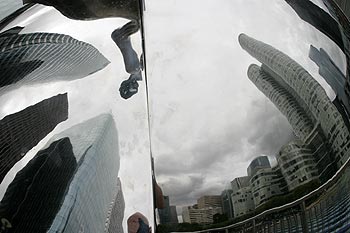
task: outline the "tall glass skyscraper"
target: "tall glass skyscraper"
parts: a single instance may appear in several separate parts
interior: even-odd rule
[[[74,232],[78,231],[87,232],[104,232],[106,228],[106,222],[112,226],[116,224],[121,226],[121,223],[116,223],[112,221],[123,219],[111,216],[111,214],[116,212],[111,205],[112,201],[116,205],[123,206],[120,184],[118,181],[119,161],[118,136],[116,127],[112,116],[108,114],[104,114],[84,122],[69,129],[54,137],[53,140],[57,138],[68,137],[71,141],[73,146],[73,150],[78,166],[72,179],[61,207],[48,232]],[[123,213],[121,209],[117,211]]]
[[[285,54],[269,45],[243,34],[239,35],[239,43],[247,52],[263,64],[261,69],[256,66],[251,66],[248,72],[248,75],[255,85],[267,95],[288,119],[296,133],[302,140],[309,130],[319,125],[321,137],[324,137],[331,149],[338,166],[339,167],[350,157],[350,135],[341,115],[337,109],[333,104],[320,84],[299,64]],[[295,112],[297,115],[287,115],[290,111]],[[304,129],[306,134],[300,134]]]
[[[67,120],[68,116],[68,103],[67,94],[59,94],[59,95],[46,99],[34,105],[28,107],[23,110],[13,114],[8,115],[1,120],[0,121],[0,183],[8,172],[17,162],[23,158],[26,153],[36,145],[61,122]]]
[[[96,117],[74,126],[53,137],[41,151],[18,173],[13,181],[8,187],[4,197],[0,204],[0,216],[10,223],[11,232],[123,232],[122,224],[124,209],[124,200],[120,181],[118,177],[119,165],[118,137],[116,127],[111,115],[105,114]]]
[[[62,80],[68,81],[82,78],[99,70],[105,67],[109,62],[96,48],[89,44],[75,39],[67,35],[50,33],[37,33],[19,34],[21,28],[18,30],[11,30],[0,34],[0,71],[3,77],[0,81],[0,91],[11,87],[15,88],[23,85],[43,83]]]

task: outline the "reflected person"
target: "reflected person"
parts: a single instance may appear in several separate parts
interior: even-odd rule
[[[120,94],[122,98],[127,99],[129,98],[138,92],[138,85],[137,81],[142,80],[141,71],[141,65],[140,61],[136,52],[133,48],[131,43],[130,36],[135,33],[139,30],[139,25],[137,21],[133,20],[126,24],[122,27],[117,29],[112,32],[111,37],[116,44],[120,50],[122,54],[125,68],[126,72],[130,74],[129,79],[122,82],[119,89]]]
[[[128,233],[150,233],[151,231],[151,227],[149,227],[149,223],[146,217],[142,214],[138,212],[136,212],[128,218],[127,222],[128,228]]]

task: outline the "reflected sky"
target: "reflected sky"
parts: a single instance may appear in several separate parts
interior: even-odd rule
[[[120,18],[113,18],[90,21],[84,21],[72,20],[65,17],[58,11],[52,7],[48,7],[41,5],[35,5],[6,26],[3,31],[18,25],[25,28],[20,33],[44,32],[66,34],[78,40],[92,45],[108,59],[111,63],[103,69],[84,78],[68,82],[57,81],[48,83],[43,86],[42,84],[26,85],[6,93],[0,97],[0,119],[7,115],[15,113],[29,106],[60,93],[68,92],[69,108],[69,120],[60,124],[26,155],[24,159],[18,162],[7,175],[0,186],[0,198],[4,195],[7,187],[15,177],[16,173],[26,165],[30,159],[34,157],[37,152],[43,148],[51,137],[75,125],[100,114],[111,113],[118,129],[119,141],[120,166],[119,175],[125,199],[124,226],[125,230],[127,217],[138,211],[144,214],[149,220],[151,227],[153,223],[153,203],[151,175],[151,164],[150,160],[145,87],[144,81],[139,83],[138,93],[126,101],[120,97],[119,90],[120,84],[131,76],[125,71],[122,54],[111,38],[111,33],[131,20]],[[140,31],[131,36],[131,42],[139,57],[142,53]],[[136,173],[135,167],[143,168]]]
[[[245,33],[279,49],[302,65],[325,89],[330,97],[334,99],[334,93],[318,72],[318,67],[308,57],[310,44],[318,48],[322,47],[345,74],[345,56],[333,41],[299,18],[292,8],[285,1],[276,0],[255,1],[251,0],[225,1],[186,1],[186,5],[175,1],[146,1],[146,36],[151,116],[152,149],[155,160],[157,179],[165,194],[169,196],[173,205],[185,205],[194,204],[196,199],[205,194],[219,194],[233,178],[246,175],[246,170],[252,159],[260,155],[269,155],[272,164],[276,164],[274,156],[283,145],[294,137],[290,126],[286,119],[246,76],[249,64],[257,62],[239,46],[238,37],[239,33]],[[318,0],[313,2],[326,9]]]
[[[178,215],[182,215],[180,206],[194,205],[199,197],[206,195],[219,195],[234,178],[246,175],[248,166],[255,157],[267,155],[272,166],[277,164],[275,156],[282,146],[296,138],[288,121],[273,104],[247,77],[247,71],[250,64],[262,65],[253,57],[243,50],[238,41],[238,36],[242,33],[272,46],[286,54],[307,70],[323,87],[330,99],[335,99],[335,93],[319,73],[319,67],[309,57],[310,44],[318,50],[323,48],[344,75],[346,70],[345,56],[333,41],[309,24],[300,19],[294,10],[283,0],[189,0],[185,2],[177,0],[150,0],[145,2],[145,17],[144,26],[146,54],[142,47],[141,31],[137,22],[126,18],[109,18],[85,21],[69,19],[53,7],[35,5],[7,25],[2,31],[15,27],[23,27],[19,34],[42,33],[56,33],[68,35],[76,40],[88,44],[102,55],[100,68],[81,66],[80,76],[66,80],[62,73],[49,82],[23,83],[0,91],[0,119],[61,93],[68,93],[68,120],[62,122],[9,171],[0,185],[0,199],[5,195],[6,189],[16,176],[41,149],[53,142],[52,136],[59,135],[74,126],[102,114],[110,114],[115,121],[118,137],[115,141],[120,159],[120,169],[114,171],[120,179],[113,184],[115,189],[122,189],[125,205],[123,225],[126,230],[127,217],[136,212],[142,212],[154,227],[151,154],[154,158],[156,179],[164,194],[170,196],[170,204],[178,206]],[[139,62],[142,53],[145,57],[147,70],[143,70]],[[313,0],[313,2],[328,12],[321,0]],[[41,63],[34,67],[33,76],[40,69]],[[125,35],[115,35],[125,30]]]

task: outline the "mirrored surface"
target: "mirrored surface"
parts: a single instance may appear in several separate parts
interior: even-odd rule
[[[215,1],[205,0],[89,1],[43,0],[8,1],[2,0],[0,17],[0,110],[0,232],[130,232],[346,232],[350,230],[349,181],[350,174],[349,73],[350,4],[341,0],[225,0]]]

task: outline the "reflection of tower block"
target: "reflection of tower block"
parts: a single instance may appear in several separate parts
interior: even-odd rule
[[[345,93],[349,100],[350,100],[350,87],[349,80],[347,80],[345,84],[345,88],[343,89],[345,89]],[[350,77],[349,72],[349,68],[347,71],[348,75],[346,76]]]
[[[336,167],[338,159],[334,157],[334,153],[331,149],[331,147],[328,142],[322,131],[321,127],[318,122],[312,131],[304,141],[304,144],[314,152],[313,155],[316,161],[319,172],[319,178],[322,183],[326,181],[331,178],[338,168]]]

